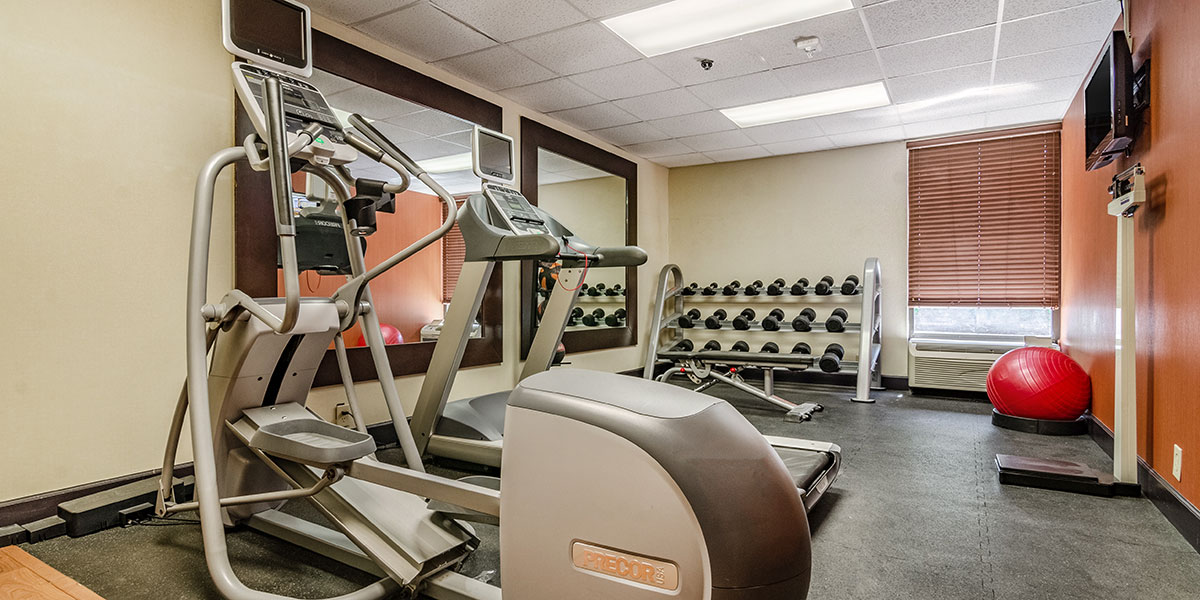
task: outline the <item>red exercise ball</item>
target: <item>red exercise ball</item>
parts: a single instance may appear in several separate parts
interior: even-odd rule
[[[1076,362],[1062,352],[1047,347],[1027,347],[1006,352],[990,369],[987,376],[987,391],[990,401],[1000,413],[1024,418],[1050,420],[1073,420],[1078,418],[1090,407],[1091,395],[1090,377]]]
[[[384,341],[386,345],[403,344],[404,342],[401,332],[395,327],[386,323],[381,323],[380,328]],[[357,346],[362,347],[367,346],[367,341],[365,335],[360,338]]]

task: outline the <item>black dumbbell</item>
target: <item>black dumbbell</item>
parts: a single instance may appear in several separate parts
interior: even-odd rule
[[[844,356],[844,349],[840,344],[833,343],[828,346],[818,362],[820,368],[823,372],[832,373],[839,371],[841,361]]]
[[[791,295],[806,295],[808,291],[809,281],[805,278],[799,278],[796,283],[791,286],[790,291]]]
[[[735,342],[731,348],[731,351],[736,352],[749,352],[749,346],[747,342],[740,340]]]
[[[698,284],[696,282],[692,282],[690,285],[683,287],[680,291],[680,295],[686,296],[690,296],[694,295],[698,292],[699,288]]]
[[[858,286],[860,282],[859,278],[855,275],[851,274],[846,279],[841,286],[841,293],[844,295],[854,295],[858,293]]]
[[[705,327],[708,329],[720,329],[722,326],[722,322],[726,319],[727,315],[726,311],[723,309],[717,309],[712,315],[705,319]]]
[[[588,289],[588,297],[598,297],[604,294],[605,285],[601,283],[593,286]]]
[[[589,287],[585,282],[579,286],[578,293],[579,296],[583,296],[587,295]]]
[[[843,308],[839,307],[840,308],[835,308],[825,322],[825,327],[828,332],[843,332],[845,329],[845,323],[848,317],[847,311]]]
[[[812,322],[816,319],[816,312],[810,307],[806,307],[801,311],[799,315],[792,320],[792,327],[794,331],[805,332],[810,331]]]
[[[783,310],[779,308],[773,308],[762,321],[762,326],[764,330],[771,331],[779,331],[781,322],[786,318]]]
[[[669,351],[678,352],[689,352],[693,350],[694,346],[693,342],[689,339],[684,339],[679,342],[670,348]]]
[[[624,326],[627,314],[626,309],[622,308],[618,308],[611,314],[605,317],[605,324],[611,327]]]
[[[774,342],[766,342],[762,347],[759,352],[766,353],[778,353],[779,349],[778,345]]]
[[[706,296],[711,296],[715,295],[720,291],[720,287],[718,283],[713,282],[704,288],[700,290],[700,294]]]
[[[744,308],[738,316],[733,319],[733,325],[736,330],[748,330],[753,322],[756,315],[754,310],[750,308]]]
[[[716,340],[710,340],[705,343],[703,350],[710,351],[720,351],[721,347],[720,343]]]
[[[737,280],[733,280],[730,284],[726,285],[722,290],[722,294],[727,296],[734,295],[738,294],[741,289],[741,283]]]
[[[802,342],[797,342],[793,347],[790,354],[811,355],[811,348],[808,343]]]
[[[832,293],[833,286],[835,282],[832,276],[826,275],[821,278],[815,286],[815,293],[818,295],[831,295]]]
[[[756,280],[747,286],[744,291],[745,295],[752,296],[756,296],[760,294],[762,289],[765,286],[761,280]]]
[[[619,284],[606,289],[604,292],[605,296],[613,297],[620,296],[623,290]]]
[[[567,323],[568,326],[574,326],[578,325],[580,320],[583,316],[584,312],[581,307],[575,307],[572,311]]]
[[[583,316],[582,321],[584,325],[591,327],[599,325],[603,320],[606,312],[601,308],[597,308],[590,313]]]
[[[787,286],[786,282],[783,278],[778,278],[767,286],[767,294],[773,296],[783,295],[784,290]]]
[[[696,321],[700,320],[701,314],[698,309],[692,308],[684,315],[678,318],[678,325],[683,328],[693,328]]]

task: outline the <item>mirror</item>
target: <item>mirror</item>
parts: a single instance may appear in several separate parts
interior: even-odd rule
[[[532,202],[553,216],[586,243],[599,247],[636,245],[636,164],[528,119],[522,119],[522,193]],[[634,344],[636,337],[636,268],[588,268],[581,282],[571,284],[571,291],[578,292],[575,309],[563,335],[563,343],[568,353]],[[559,263],[541,263],[529,266],[523,294],[523,355],[528,351],[552,289],[567,290],[558,280]]]
[[[319,31],[313,31],[314,72],[310,81],[319,88],[336,111],[362,114],[412,158],[423,165],[441,185],[457,197],[479,192],[480,183],[470,170],[470,131],[475,123],[499,131],[503,125],[501,107]],[[437,326],[454,286],[461,261],[456,227],[441,241],[428,247],[370,283],[374,304],[387,328],[387,354],[394,376],[425,373],[432,355]],[[269,178],[241,163],[235,169],[235,286],[254,297],[278,296],[280,285]],[[327,296],[346,281],[338,266],[346,263],[345,243],[340,230],[323,244],[320,230],[342,225],[337,205],[327,201],[332,195],[323,182],[301,171],[293,175],[293,207],[298,216],[297,250],[312,268],[301,273],[302,296]],[[415,178],[409,190],[395,198],[396,213],[379,212],[376,232],[365,239],[367,268],[438,227],[443,218],[442,203]],[[501,331],[502,307],[501,278],[498,271],[489,282],[478,319],[479,325],[463,356],[463,367],[500,363],[502,356]],[[358,382],[377,378],[368,349],[355,346],[363,338],[357,326],[346,333],[351,376]],[[398,175],[368,158],[348,165],[351,176],[388,180]],[[342,382],[334,352],[328,351],[314,380],[314,386],[335,385]],[[254,130],[246,114],[239,109],[234,135],[239,141]],[[311,235],[305,240],[301,227]]]
[[[601,247],[626,245],[626,182],[624,178],[542,148],[538,148],[538,192],[539,206],[551,214],[587,243]],[[579,295],[573,317],[567,327],[566,331],[580,331],[604,327],[624,327],[628,309],[626,305],[625,269],[621,267],[588,268],[583,282],[578,285]],[[539,267],[538,304],[536,316],[540,320],[542,309],[549,296],[549,285],[556,283],[558,263],[541,263]]]
[[[316,68],[308,80],[321,89],[333,109],[345,122],[347,115],[358,112],[427,171],[451,194],[464,197],[479,191],[482,181],[471,172],[471,131],[473,123],[433,108],[393,96]],[[454,279],[461,265],[461,256],[447,250],[448,240],[444,239],[396,266],[371,283],[374,306],[379,316],[385,340],[389,345],[436,340]],[[299,172],[293,178],[293,204],[297,219],[297,244],[299,256],[314,258],[301,264],[301,290],[305,296],[331,296],[345,281],[349,270],[340,229],[328,228],[341,225],[340,208],[336,207],[335,194],[316,176]],[[414,178],[409,189],[395,197],[395,213],[378,213],[377,232],[366,238],[366,265],[369,269],[438,227],[444,219],[443,204],[430,188]],[[363,156],[347,166],[353,177],[399,182],[399,174],[369,158]],[[343,334],[348,347],[366,346],[358,324]],[[281,271],[277,293],[283,294]]]

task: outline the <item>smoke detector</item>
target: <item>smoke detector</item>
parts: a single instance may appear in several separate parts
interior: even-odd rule
[[[803,36],[795,39],[794,43],[797,49],[805,52],[809,58],[812,58],[823,49],[819,37],[815,36]]]

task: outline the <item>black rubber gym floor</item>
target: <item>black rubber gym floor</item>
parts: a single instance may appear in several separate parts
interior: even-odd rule
[[[779,387],[780,396],[824,403],[828,407],[808,424],[787,423],[781,414],[734,390],[713,390],[735,404],[763,433],[832,441],[843,448],[843,473],[811,516],[814,562],[810,599],[1040,599],[1151,598],[1158,600],[1200,597],[1200,557],[1147,500],[1097,498],[998,485],[993,460],[995,453],[1028,454],[1084,461],[1103,469],[1111,463],[1089,438],[1050,438],[998,429],[989,424],[990,405],[980,402],[921,397],[895,392],[876,392],[876,405],[851,404],[846,387]],[[200,536],[196,526],[187,523],[111,530],[80,539],[59,538],[23,548],[110,600],[216,597],[200,554]],[[230,534],[230,551],[237,573],[251,586],[276,593],[312,598],[347,593],[373,578],[252,531],[242,530]],[[498,582],[495,528],[481,527],[483,546],[465,567],[467,573]]]

